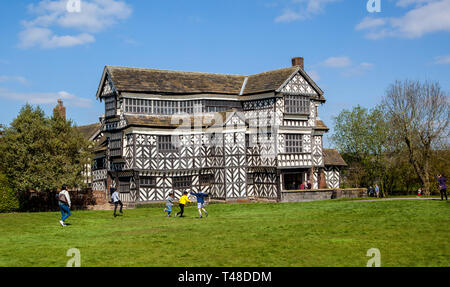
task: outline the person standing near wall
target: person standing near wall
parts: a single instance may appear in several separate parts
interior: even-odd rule
[[[67,190],[67,186],[63,184],[62,189],[58,195],[58,203],[62,216],[61,220],[60,221],[61,226],[66,226],[65,221],[71,214],[70,210],[71,206],[71,203],[70,196]]]
[[[447,195],[446,187],[447,189],[446,182],[446,177],[441,174],[440,173],[437,177],[437,181],[439,182],[439,187],[441,196],[441,200],[443,200],[445,195],[445,199],[448,200]]]

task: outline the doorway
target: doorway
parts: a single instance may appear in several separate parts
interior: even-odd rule
[[[288,173],[284,174],[283,179],[283,183],[284,190],[300,190],[301,188],[300,184],[305,183],[305,179],[307,174],[304,172],[297,172],[295,173]]]

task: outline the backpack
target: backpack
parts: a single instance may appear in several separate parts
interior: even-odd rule
[[[68,202],[66,196],[64,194],[60,193],[58,196],[58,200],[63,203],[68,204]]]

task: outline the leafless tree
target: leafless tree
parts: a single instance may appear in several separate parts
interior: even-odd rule
[[[405,144],[409,153],[409,160],[413,166],[416,173],[423,185],[425,193],[429,195],[431,191],[430,187],[432,176],[430,173],[430,165],[433,148],[443,141],[448,141],[449,133],[449,98],[437,82],[432,83],[428,82],[422,83],[418,81],[398,81],[390,86],[384,99],[383,104],[386,114],[390,119],[394,137],[398,139],[399,143]]]

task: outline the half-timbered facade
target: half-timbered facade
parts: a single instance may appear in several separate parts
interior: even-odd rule
[[[319,118],[318,107],[325,102],[324,93],[304,71],[302,58],[294,58],[292,67],[267,72],[248,76],[185,72],[105,66],[97,94],[97,99],[105,103],[105,113],[101,120],[101,132],[104,142],[98,146],[92,168],[92,185],[94,190],[106,190],[112,186],[118,188],[122,201],[135,202],[162,201],[173,191],[178,197],[184,191],[209,192],[216,199],[232,200],[254,198],[278,199],[282,190],[300,189],[300,184],[310,182],[313,189],[339,187],[339,173],[342,163],[334,165],[332,160],[324,160],[323,135],[329,130]],[[342,158],[334,153],[332,158]]]

